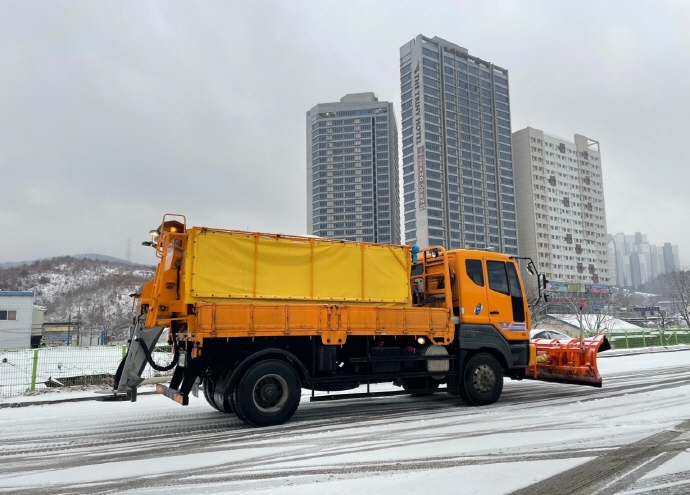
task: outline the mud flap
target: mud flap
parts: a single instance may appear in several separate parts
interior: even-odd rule
[[[577,384],[601,387],[603,381],[599,373],[596,358],[598,353],[612,348],[605,335],[597,335],[597,336],[580,340],[576,338],[566,342],[557,340],[543,339],[535,339],[529,344],[536,349],[536,358],[527,369],[526,378],[548,381]]]
[[[124,393],[136,389],[144,379],[141,376],[146,366],[147,362],[146,355],[141,344],[137,339],[142,339],[147,348],[151,353],[162,332],[165,327],[156,327],[148,329],[141,327],[138,322],[133,330],[130,341],[129,346],[124,362],[115,393]]]

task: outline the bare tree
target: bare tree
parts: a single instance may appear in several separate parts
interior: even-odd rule
[[[585,293],[561,291],[553,291],[551,297],[549,305],[551,309],[557,308],[559,313],[564,313],[575,316],[577,321],[570,323],[576,323],[586,334],[596,334],[613,329],[616,320],[615,316],[626,299],[621,296],[621,300],[618,300],[615,294],[601,293]],[[580,282],[567,282],[561,286],[580,286]]]
[[[103,332],[104,344],[108,344],[114,341],[121,340],[126,337],[129,320],[129,315],[122,311],[117,304],[112,303],[107,305],[99,304],[93,306],[90,315],[90,319],[89,323],[97,330]]]
[[[586,334],[598,334],[604,331],[609,331],[613,329],[616,321],[612,307],[597,298],[593,300],[586,300],[572,303],[573,314],[577,316],[579,325]]]
[[[690,310],[688,309],[690,305],[690,270],[684,270],[674,270],[665,274],[661,281],[662,292],[671,302],[674,309],[677,313],[686,323],[690,328]]]
[[[531,325],[532,328],[537,328],[548,319],[548,304],[544,299],[544,297],[539,298],[539,292],[537,286],[531,286],[526,289],[529,306]]]
[[[621,314],[630,311],[635,305],[634,299],[635,298],[632,292],[623,288],[611,288],[611,293],[607,304],[610,314]]]

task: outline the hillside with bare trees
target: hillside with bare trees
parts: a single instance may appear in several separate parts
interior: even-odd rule
[[[81,321],[81,331],[88,333],[104,334],[107,342],[124,338],[132,315],[133,304],[130,294],[137,292],[143,283],[153,277],[154,271],[153,267],[92,259],[82,259],[69,256],[39,260],[16,266],[0,268],[0,291],[33,291],[35,295],[35,304],[46,308],[45,322],[54,322]]]

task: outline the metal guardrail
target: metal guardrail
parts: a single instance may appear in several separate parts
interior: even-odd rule
[[[59,346],[33,349],[0,349],[0,398],[4,398],[35,393],[52,388],[97,385],[103,386],[112,385],[112,378],[121,360],[126,352],[126,346]],[[162,365],[170,363],[173,355],[166,347],[164,351],[156,350],[153,354],[153,360]],[[160,374],[147,366],[142,377],[149,378]]]
[[[604,332],[606,335],[613,349],[628,349],[648,347],[664,347],[685,344],[690,344],[690,331],[686,329],[681,330],[677,329],[651,329],[639,328],[641,329],[612,331]]]

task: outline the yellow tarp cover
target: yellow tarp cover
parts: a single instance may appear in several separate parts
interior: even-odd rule
[[[325,303],[341,302],[377,305],[410,306],[409,276],[410,259],[408,246],[344,242],[314,238],[293,237],[193,228],[189,233],[185,265],[186,286],[192,299],[201,300],[220,299],[267,300],[294,300]]]

